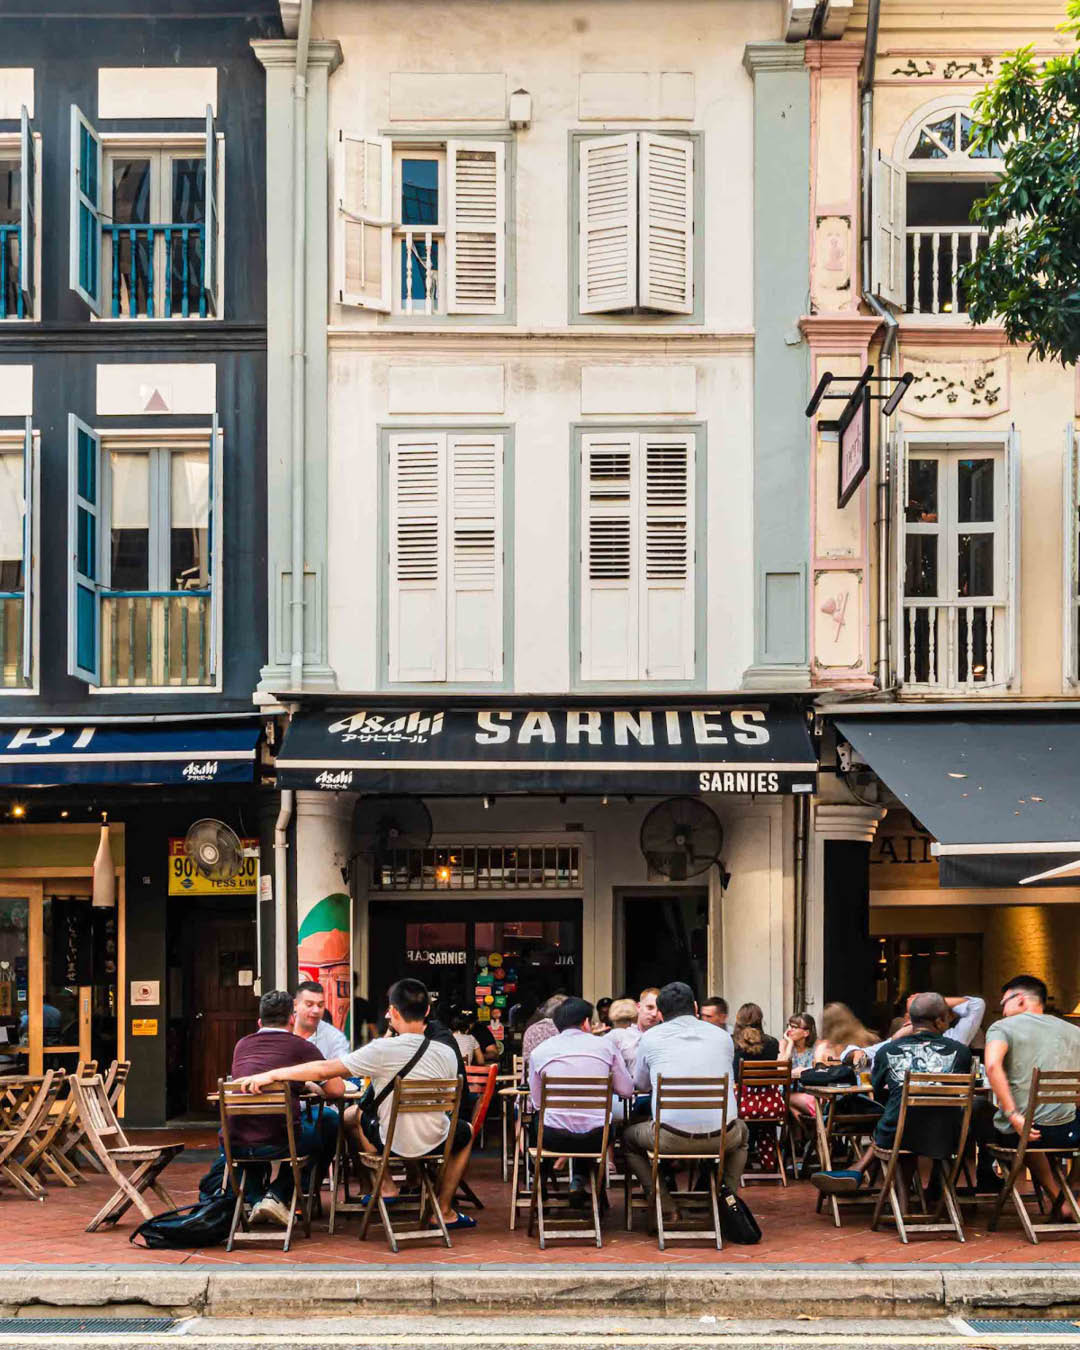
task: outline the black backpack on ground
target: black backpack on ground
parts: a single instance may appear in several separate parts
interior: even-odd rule
[[[741,1245],[754,1245],[761,1241],[762,1232],[747,1203],[725,1183],[721,1182],[719,1188],[720,1223],[723,1239]]]
[[[201,1200],[193,1205],[165,1212],[143,1222],[130,1235],[129,1241],[153,1249],[184,1249],[209,1247],[219,1245],[227,1239],[235,1202],[230,1194],[219,1194],[209,1199]]]

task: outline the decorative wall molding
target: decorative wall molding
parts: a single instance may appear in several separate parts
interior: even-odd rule
[[[825,350],[841,352],[861,352],[873,341],[882,322],[877,316],[823,314],[803,316],[799,321],[799,328],[809,343],[812,351]]]
[[[905,350],[902,354],[902,369],[915,375],[915,379],[905,398],[905,413],[916,418],[990,418],[1008,411],[1010,406],[1009,358],[1007,353],[984,357],[961,356],[954,360],[943,359],[937,355],[922,356]]]
[[[700,355],[750,354],[754,348],[753,330],[722,332],[681,331],[644,331],[627,328],[603,331],[578,328],[560,331],[542,330],[509,330],[505,327],[486,329],[473,326],[457,330],[381,326],[362,329],[332,325],[327,330],[331,351],[370,351],[382,355],[414,353],[509,357],[513,355],[588,356],[670,356],[684,358]]]

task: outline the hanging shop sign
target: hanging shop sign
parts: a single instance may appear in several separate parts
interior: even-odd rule
[[[870,391],[864,385],[845,408],[839,423],[839,450],[837,507],[843,509],[870,471]]]
[[[244,856],[242,869],[237,876],[223,880],[214,880],[201,874],[185,852],[183,838],[170,838],[168,842],[168,896],[229,894],[234,895],[256,895],[258,887],[259,858]],[[259,840],[252,838],[246,838],[241,841],[245,851],[258,848]]]

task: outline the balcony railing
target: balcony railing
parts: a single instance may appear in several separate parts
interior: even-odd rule
[[[440,255],[443,239],[440,231],[406,228],[396,235],[399,264],[399,291],[401,312],[405,314],[431,316],[439,311]]]
[[[901,667],[905,686],[915,692],[977,692],[1005,684],[1009,678],[1006,635],[1007,607],[992,600],[978,602],[904,599]]]
[[[29,683],[24,674],[23,646],[24,634],[24,595],[20,592],[0,592],[0,689],[25,688]]]
[[[148,224],[106,225],[105,231],[111,242],[112,317],[173,317],[176,310],[181,317],[207,317],[206,292],[204,284],[205,250],[205,227],[203,223],[188,224]],[[155,277],[163,270],[163,300],[159,307]]]
[[[0,224],[0,320],[12,317],[25,318],[23,293],[19,281],[21,239],[19,224]]]
[[[107,687],[127,687],[204,686],[213,683],[210,667],[210,634],[211,593],[207,590],[160,592],[111,591],[103,593],[101,615],[102,639],[102,684]]]
[[[908,228],[907,235],[908,312],[919,314],[965,314],[967,309],[960,278],[961,269],[986,247],[989,237],[988,231],[968,227],[963,229],[942,229]]]

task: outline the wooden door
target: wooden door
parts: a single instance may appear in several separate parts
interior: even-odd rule
[[[207,1110],[207,1094],[216,1090],[217,1079],[229,1071],[235,1041],[257,1029],[257,1003],[251,982],[255,966],[255,913],[217,913],[205,909],[192,912],[193,934],[190,988],[190,1035],[188,1109],[193,1112]]]

